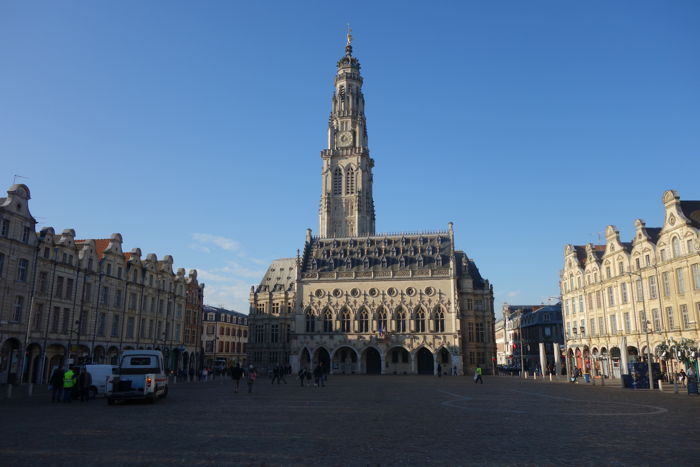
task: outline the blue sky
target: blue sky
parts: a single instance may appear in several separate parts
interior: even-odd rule
[[[464,249],[494,286],[497,310],[504,303],[539,303],[557,294],[564,244],[596,242],[608,224],[615,224],[628,239],[638,216],[654,227],[662,222],[661,192],[672,187],[685,199],[700,199],[698,181],[700,131],[700,3],[627,1],[360,2],[309,2],[5,1],[0,4],[0,180],[8,187],[17,173],[32,191],[31,209],[41,226],[76,229],[79,238],[103,238],[120,231],[127,247],[174,257],[176,267],[197,268],[206,285],[205,302],[247,312],[247,295],[273,258],[294,256],[303,243],[307,226],[317,232],[321,161],[318,153],[324,146],[336,62],[343,54],[346,22],[354,28],[354,52],[362,64],[370,149],[375,160],[375,199],[378,231],[443,229],[453,220],[458,248]]]

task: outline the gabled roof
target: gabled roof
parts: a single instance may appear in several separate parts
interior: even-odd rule
[[[99,260],[104,257],[104,252],[112,240],[110,239],[92,239],[95,243],[95,252]],[[76,244],[80,244],[85,243],[89,239],[82,239],[78,240],[74,240]]]
[[[652,243],[656,243],[658,240],[662,228],[658,228],[654,227],[656,228],[645,228],[646,233],[648,234],[650,238],[649,239]]]

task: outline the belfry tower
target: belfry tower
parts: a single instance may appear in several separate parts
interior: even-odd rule
[[[363,80],[360,74],[360,63],[352,54],[352,34],[349,28],[345,55],[338,61],[331,112],[328,127],[328,147],[320,152],[323,161],[321,198],[320,205],[320,236],[340,238],[375,235],[375,213],[372,192],[372,168],[374,163],[369,154],[364,106],[364,99],[361,89]]]

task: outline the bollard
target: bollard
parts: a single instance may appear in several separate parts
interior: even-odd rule
[[[8,382],[7,389],[7,398],[10,399],[12,395],[12,384],[9,384]]]
[[[679,390],[677,381],[674,379],[673,385],[674,387],[674,393],[677,394],[678,394]]]
[[[30,398],[33,394],[33,384],[31,383],[29,383],[28,388],[28,396],[30,396]]]
[[[658,381],[658,388],[660,391],[664,391],[663,390],[662,380],[660,378]]]
[[[552,380],[552,375],[550,372],[549,377],[550,383]]]

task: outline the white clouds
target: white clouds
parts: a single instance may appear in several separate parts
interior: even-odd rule
[[[228,251],[240,252],[240,243],[234,239],[230,239],[225,237],[202,233],[192,233],[192,239],[201,244],[210,244],[216,246],[221,249]]]
[[[205,283],[204,302],[209,305],[218,306],[246,313],[249,307],[248,303],[250,286],[259,282],[265,272],[268,261],[255,258],[248,257],[242,245],[236,240],[216,235],[201,233],[192,233],[193,242],[189,246],[192,250],[203,253],[215,253],[201,258],[203,265],[206,269],[198,268],[198,278]]]
[[[202,245],[200,244],[192,243],[188,245],[190,249],[200,252],[206,253],[210,253],[210,249],[209,248]]]

